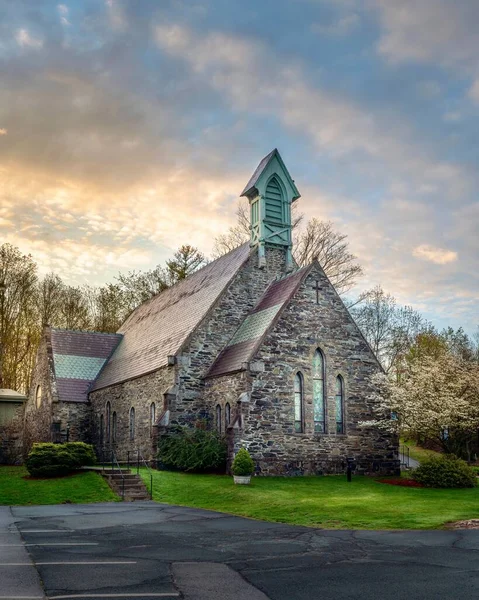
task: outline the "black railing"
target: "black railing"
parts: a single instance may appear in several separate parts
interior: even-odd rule
[[[406,468],[410,468],[410,449],[409,447],[405,445],[401,445],[399,449],[399,454],[400,464],[401,466]]]
[[[121,496],[123,501],[125,497],[125,478],[121,467],[115,453],[113,449],[110,451],[102,451],[101,456],[102,472],[105,473],[105,465],[107,468],[111,468],[111,475],[118,473],[121,477]]]
[[[147,462],[144,458],[139,449],[137,449],[137,474],[139,475],[140,464],[146,467],[148,473],[150,477],[150,489],[149,491],[150,495],[150,499],[153,500],[153,476],[152,471],[149,466]]]

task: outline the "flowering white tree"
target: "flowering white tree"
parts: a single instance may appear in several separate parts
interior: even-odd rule
[[[445,452],[458,454],[470,459],[473,445],[477,442],[479,427],[479,365],[465,361],[445,351],[437,356],[426,356],[419,360],[412,361],[401,375],[399,382],[393,381],[383,374],[376,375],[373,380],[377,389],[371,398],[375,406],[375,420],[363,422],[362,426],[373,426],[397,433],[406,437],[433,441],[440,445]]]

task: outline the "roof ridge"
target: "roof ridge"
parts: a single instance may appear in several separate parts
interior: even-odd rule
[[[183,279],[180,280],[168,287],[155,294],[133,309],[126,319],[121,325],[121,329],[130,319],[139,308],[149,303],[160,296],[165,295],[172,290],[177,290],[181,286],[186,285],[185,282],[191,282],[191,278],[202,272],[205,269],[223,259],[232,253],[249,244],[249,241],[248,241],[230,250],[226,253],[207,263]]]
[[[116,333],[102,332],[91,330],[86,330],[72,329],[53,327],[51,325],[50,330],[53,331],[58,332],[79,333],[93,335],[91,334],[106,336],[122,336],[123,334],[115,332]]]
[[[153,297],[136,308],[125,321],[119,330],[123,337],[91,389],[93,391],[141,376],[167,366],[167,357],[178,353],[183,346],[215,306],[239,271],[251,255],[249,244],[246,242],[196,271],[176,285]]]

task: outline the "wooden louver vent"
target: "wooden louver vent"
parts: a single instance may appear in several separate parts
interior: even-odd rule
[[[266,220],[275,222],[276,223],[282,223],[283,219],[282,192],[279,184],[274,177],[267,185],[265,196],[265,214]]]

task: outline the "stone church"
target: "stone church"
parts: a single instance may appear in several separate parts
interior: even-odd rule
[[[98,451],[114,449],[120,461],[139,447],[145,457],[155,457],[158,440],[172,425],[208,424],[227,436],[230,459],[241,446],[249,449],[259,474],[301,474],[332,473],[343,469],[347,456],[355,459],[360,472],[394,473],[399,465],[397,440],[382,431],[361,427],[358,423],[372,418],[370,377],[382,368],[318,262],[299,269],[292,258],[291,206],[301,195],[276,149],[263,159],[242,193],[250,203],[251,239],[135,309],[116,334],[45,329],[38,354],[25,414],[26,429],[31,440],[43,441],[80,440],[94,443]]]

